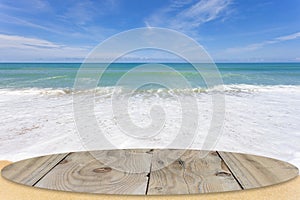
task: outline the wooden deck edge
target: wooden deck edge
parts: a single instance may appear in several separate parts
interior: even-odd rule
[[[62,162],[60,161],[62,161],[71,154],[73,153],[69,153],[67,154],[60,160],[49,170],[42,176],[34,183],[32,185],[34,188],[36,184],[40,181],[53,169],[58,165],[60,165],[58,164]]]
[[[242,184],[238,179],[235,173],[234,174],[234,170],[230,168],[230,167],[227,162],[221,155],[217,150],[216,152],[220,158],[225,164],[229,170],[233,177],[239,185],[243,191],[245,189]]]

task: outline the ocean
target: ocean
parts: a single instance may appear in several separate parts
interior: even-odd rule
[[[75,78],[77,72],[80,67],[81,63],[0,63],[0,89],[22,89],[37,88],[41,89],[45,88],[52,89],[69,89],[73,88]],[[248,85],[266,86],[287,85],[300,85],[300,63],[218,63],[217,66],[225,85],[237,85],[241,84]],[[108,67],[103,78],[102,86],[114,86],[119,78],[129,70],[139,65],[139,63],[114,63]],[[165,63],[165,65],[173,68],[188,79],[193,87],[205,87],[205,83],[199,78],[199,74],[192,68],[190,64],[184,63]],[[142,74],[140,73],[136,76],[140,76],[152,74],[154,76],[159,75],[163,78],[172,77],[172,73],[167,73],[151,71],[147,71]]]
[[[216,63],[224,84],[225,106],[225,116],[221,132],[214,142],[213,149],[254,154],[271,157],[290,162],[300,168],[300,63]],[[83,135],[79,133],[74,118],[73,95],[73,87],[77,72],[80,67],[80,63],[0,63],[0,159],[13,161],[41,155],[73,151],[86,150],[88,142],[96,139],[87,130]],[[212,118],[212,94],[218,91],[218,86],[207,87],[201,76],[189,64],[179,63],[164,63],[185,77],[191,87],[186,89],[177,87],[174,83],[171,88],[164,88],[157,84],[151,84],[138,88],[129,100],[128,105],[128,115],[117,116],[125,121],[129,119],[138,127],[152,126],[153,120],[164,121],[163,126],[159,133],[147,138],[134,137],[118,127],[111,104],[111,94],[116,90],[127,93],[126,85],[119,84],[118,80],[129,71],[141,64],[135,63],[117,63],[110,65],[98,83],[94,110],[97,122],[105,137],[115,148],[156,148],[171,147],[178,148],[178,144],[172,143],[181,125],[182,104],[176,100],[176,96],[184,96],[184,101],[189,102],[189,93],[197,100],[199,117],[197,131],[195,136],[188,132],[184,133],[187,140],[193,137],[193,141],[187,148],[202,149]],[[176,78],[176,74],[168,71],[157,71],[150,68],[146,70],[132,73],[130,81],[134,82],[136,77],[148,79],[154,77],[159,80],[172,80]],[[156,115],[150,111],[153,106],[160,106],[166,114]],[[94,77],[93,71],[85,78]],[[107,148],[99,145],[98,149]],[[188,111],[194,109],[187,107]]]

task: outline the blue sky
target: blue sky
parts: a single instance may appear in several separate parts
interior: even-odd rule
[[[46,1],[38,0],[22,1],[0,0],[0,61],[81,61],[97,45],[105,39],[119,32],[138,27],[163,27],[177,30],[184,33],[198,41],[205,48],[215,61],[220,62],[300,62],[300,0],[294,0],[207,0],[153,0],[149,1],[143,0],[103,0],[99,1],[53,0]]]

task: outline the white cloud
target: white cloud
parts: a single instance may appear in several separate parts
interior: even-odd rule
[[[257,43],[250,44],[243,47],[235,47],[226,49],[226,52],[232,53],[243,52],[252,51],[265,47],[265,46],[273,44],[290,40],[294,40],[295,39],[300,38],[300,32],[298,32],[293,34],[277,37],[273,39],[264,41]]]
[[[43,30],[54,33],[59,34],[65,34],[64,32],[58,31],[58,28],[51,28],[48,26],[41,25],[39,24],[33,23],[24,19],[19,18],[0,13],[0,22],[2,22],[10,24],[15,24],[21,26],[29,27]]]
[[[184,32],[192,32],[201,25],[205,23],[209,22],[218,18],[224,17],[228,14],[229,8],[230,3],[231,5],[232,0],[201,0],[194,3],[194,1],[184,1],[174,0],[169,6],[162,9],[152,15],[145,20],[145,24],[149,26],[160,26],[169,28],[177,30]]]
[[[79,1],[81,2],[77,2],[70,6],[66,11],[63,17],[67,19],[67,20],[71,20],[74,23],[78,25],[84,25],[93,20],[93,18],[96,12],[96,7],[93,2],[89,1]]]
[[[283,41],[291,40],[296,39],[299,37],[300,37],[300,32],[299,32],[292,34],[284,36],[283,36],[276,38],[276,40]]]
[[[21,36],[8,35],[0,34],[0,39],[1,43],[0,44],[0,48],[12,48],[10,47],[22,49],[40,48],[58,48],[62,47],[62,46],[55,44],[46,40],[39,39],[33,38],[29,38]]]
[[[1,54],[0,61],[22,61],[27,60],[31,61],[42,60],[54,60],[77,59],[81,59],[86,56],[90,49],[89,47],[84,48],[78,47],[72,47],[51,42],[46,40],[13,35],[8,35],[0,34],[0,56]]]
[[[105,19],[104,15],[111,14],[112,11],[118,9],[119,4],[114,0],[104,0],[99,2],[89,1],[91,0],[81,1],[67,2],[61,7],[57,8],[51,6],[51,3],[41,0],[33,0],[29,2],[21,1],[17,3],[8,1],[9,2],[0,2],[0,9],[2,9],[0,13],[0,23],[4,25],[1,32],[4,33],[13,33],[6,25],[12,25],[21,28],[25,27],[31,29],[41,30],[56,34],[70,38],[71,37],[75,39],[83,38],[93,42],[105,39],[106,36],[116,32],[114,29],[99,26],[98,21]],[[40,18],[41,15],[49,16],[45,18]]]
[[[0,34],[0,61],[5,62],[32,61],[83,61],[84,59],[92,49],[92,47],[72,47],[52,42],[47,40],[14,35],[10,35]],[[179,60],[175,56],[165,52],[157,51],[152,51],[147,49],[140,52],[134,52],[130,54],[124,56],[119,59],[118,62],[129,62],[140,61],[144,62],[149,61],[158,61],[162,60],[166,61],[170,61]],[[94,58],[90,58],[89,62],[94,60],[95,62],[104,61],[109,61],[119,56],[118,52],[113,45],[111,49],[107,49],[105,53],[101,52],[101,54],[94,54]]]
[[[144,22],[147,28],[151,28],[151,25],[146,21]]]
[[[114,0],[102,0],[98,2],[93,1],[89,0],[84,0],[86,1],[77,1],[69,4],[69,5],[65,12],[60,16],[61,18],[66,20],[81,27],[90,24],[90,23],[100,19],[103,16],[109,14],[115,10],[118,6],[117,2]]]
[[[50,5],[47,1],[41,0],[31,0],[29,1],[20,1],[16,2],[12,1],[2,2],[0,4],[0,8],[3,9],[4,13],[6,11],[16,11],[25,13],[29,13],[35,12],[33,13],[46,12],[51,11],[52,9]]]

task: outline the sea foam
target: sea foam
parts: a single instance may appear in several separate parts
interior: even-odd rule
[[[117,125],[111,107],[111,98],[114,93],[121,94],[128,94],[129,90],[119,87],[107,87],[86,91],[75,91],[71,89],[32,88],[28,89],[1,89],[0,112],[0,158],[14,161],[40,155],[72,151],[86,150],[86,146],[82,139],[83,135],[77,132],[73,111],[73,92],[81,92],[84,96],[85,92],[95,92],[95,104],[94,111],[98,124],[106,139],[110,141],[116,148],[162,148],[172,143],[180,128],[182,111],[180,104],[175,97],[184,94],[187,101],[191,98],[196,98],[199,110],[198,129],[196,135],[187,133],[186,137],[195,137],[189,148],[201,149],[211,122],[212,110],[211,97],[213,93],[222,91],[220,86],[215,88],[167,89],[156,89],[142,90],[131,94],[127,110],[131,121],[138,126],[143,127],[148,126],[152,120],[149,114],[152,106],[160,106],[164,110],[166,118],[163,130],[153,137],[146,139],[132,138],[122,132]],[[300,128],[299,120],[300,116],[300,86],[277,85],[273,86],[243,85],[224,85],[225,103],[225,117],[222,134],[217,139],[217,143],[212,145],[212,149],[257,154],[277,158],[294,164],[300,168],[299,146]],[[93,135],[86,134],[85,136],[93,140]],[[104,148],[99,145],[99,149]]]

